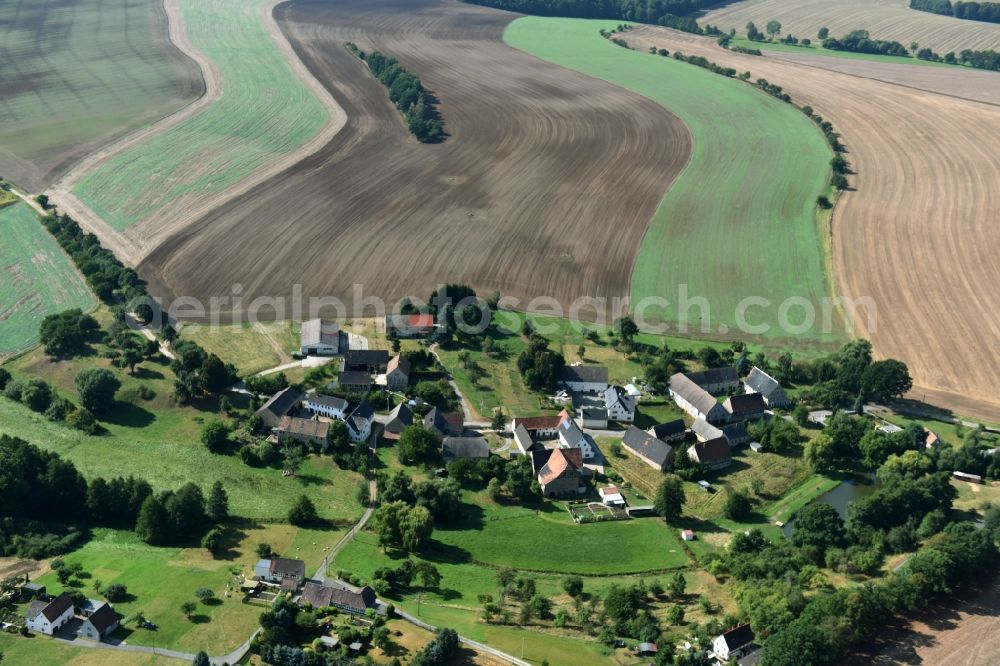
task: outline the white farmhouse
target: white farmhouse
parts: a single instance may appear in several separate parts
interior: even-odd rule
[[[682,373],[677,373],[670,377],[669,393],[680,408],[696,419],[703,419],[711,423],[723,423],[728,420],[729,414],[710,392],[700,386]]]
[[[36,600],[29,605],[26,617],[26,626],[31,631],[51,636],[57,630],[68,622],[73,616],[74,606],[71,597],[65,592],[48,602]]]
[[[736,627],[714,638],[712,651],[721,663],[725,663],[732,659],[738,658],[752,648],[755,637],[749,624]]]
[[[602,394],[607,390],[609,373],[606,366],[575,365],[563,367],[559,374],[558,378],[570,391],[584,393]]]
[[[300,353],[305,356],[336,356],[339,352],[339,324],[321,319],[312,319],[302,323],[300,333]]]
[[[590,441],[572,418],[565,417],[559,425],[558,436],[561,448],[568,449],[580,449],[584,460],[593,459],[595,453],[594,448]]]
[[[604,395],[607,414],[607,420],[615,422],[620,422],[631,423],[635,420],[636,400],[626,390],[618,386],[611,386],[606,390]]]
[[[312,415],[319,415],[334,419],[344,420],[347,409],[349,405],[348,401],[342,398],[315,393],[310,393],[305,398],[303,402],[304,408]]]

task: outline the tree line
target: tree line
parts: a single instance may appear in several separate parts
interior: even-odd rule
[[[349,51],[365,63],[378,80],[388,89],[390,99],[406,118],[409,131],[420,141],[426,143],[437,142],[443,140],[443,126],[440,118],[418,76],[407,70],[395,59],[376,51],[367,54],[349,41],[346,46]]]
[[[828,37],[821,42],[826,49],[883,55],[891,55],[905,57],[909,57],[909,52],[905,46],[897,41],[872,39],[867,30],[855,30],[840,38]]]
[[[703,29],[699,27],[695,19],[685,15],[714,4],[716,0],[464,0],[471,3],[522,13],[546,16],[555,16],[627,20],[660,25],[697,34],[703,34]]]
[[[987,22],[1000,23],[1000,3],[988,2],[957,2],[953,3],[948,0],[910,0],[910,8],[921,11],[963,19]]]

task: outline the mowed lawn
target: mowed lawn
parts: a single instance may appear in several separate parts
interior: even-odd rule
[[[215,417],[213,404],[207,404],[205,412],[194,406],[177,405],[172,396],[173,374],[165,363],[144,362],[133,377],[95,355],[54,363],[38,349],[6,365],[15,376],[39,376],[57,387],[60,393],[78,403],[73,381],[77,372],[86,367],[108,367],[123,381],[114,415],[101,423],[108,433],[92,437],[48,419],[11,400],[0,397],[0,432],[21,438],[72,460],[85,476],[139,476],[148,480],[156,490],[176,489],[190,480],[207,491],[215,480],[222,481],[230,497],[231,512],[239,516],[261,520],[283,520],[295,499],[303,492],[313,500],[322,518],[342,522],[352,522],[363,512],[355,497],[361,478],[357,473],[339,469],[328,456],[309,456],[296,477],[283,477],[281,468],[253,468],[242,463],[238,455],[213,454],[199,441],[202,424]],[[137,393],[142,384],[156,393],[152,400],[143,400]]]
[[[207,351],[218,355],[236,366],[242,376],[256,373],[290,361],[292,353],[299,349],[299,323],[291,321],[280,321],[254,324],[223,324],[216,326],[197,324],[185,325],[181,333],[183,338],[194,341]]]
[[[84,280],[71,261],[44,227],[33,210],[24,202],[0,207],[0,280],[0,358],[25,349],[37,343],[39,324],[46,315],[70,308],[92,309],[96,304],[96,299]]]
[[[221,98],[191,118],[115,157],[77,184],[75,194],[114,228],[122,230],[164,207],[183,204],[185,197],[210,194],[225,190],[275,158],[298,149],[321,129],[328,119],[326,109],[289,66],[263,23],[262,8],[270,0],[180,0],[184,23],[191,42],[217,66],[224,83]]]
[[[5,64],[0,70],[0,161],[3,175],[30,189],[42,188],[46,171],[62,166],[74,156],[82,157],[86,147],[142,126],[173,111],[194,97],[201,87],[196,65],[168,43],[165,11],[160,0],[77,0],[70,2],[12,0],[0,4],[0,60]]]
[[[803,299],[819,311],[827,293],[815,201],[826,187],[832,153],[818,129],[797,109],[736,80],[731,80],[693,65],[616,46],[598,34],[598,28],[612,29],[615,24],[607,21],[528,17],[511,22],[503,37],[508,44],[549,61],[619,85],[654,100],[679,117],[691,131],[694,148],[688,166],[666,194],[650,224],[633,271],[631,292],[632,308],[641,308],[647,296],[668,300],[645,311],[648,319],[657,313],[668,323],[686,323],[691,331],[719,335],[739,335],[738,304],[748,296],[766,297],[771,305],[746,310],[746,324],[769,326],[751,332],[765,339],[797,338],[807,342],[840,339],[839,326],[829,333],[821,331],[821,318],[807,331],[793,333],[779,330],[779,304],[792,297]],[[679,303],[682,285],[689,299],[701,296],[708,301],[709,312]],[[793,326],[804,322],[803,308],[796,306],[786,314]]]

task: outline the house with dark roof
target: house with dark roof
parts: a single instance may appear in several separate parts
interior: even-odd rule
[[[336,386],[342,390],[349,393],[360,394],[366,394],[371,391],[373,382],[370,373],[363,371],[354,371],[347,370],[339,372],[336,382]]]
[[[653,426],[645,431],[654,437],[668,443],[683,441],[687,435],[687,427],[683,419],[675,419],[675,420]]]
[[[394,391],[402,391],[409,385],[411,370],[411,363],[407,358],[397,355],[390,360],[387,366],[385,377],[387,388]]]
[[[310,580],[305,583],[298,602],[300,606],[308,605],[314,608],[334,607],[351,614],[358,615],[364,615],[368,609],[377,609],[378,604],[376,595],[373,589],[367,586],[358,588],[338,581],[322,581]]]
[[[383,437],[388,440],[398,440],[404,428],[413,424],[413,414],[405,402],[399,402],[389,414],[384,427]]]
[[[712,423],[721,423],[727,421],[729,416],[725,409],[710,392],[700,386],[683,373],[677,373],[671,376],[669,383],[669,393],[679,407],[694,418],[703,419]]]
[[[432,334],[435,328],[434,315],[428,314],[394,314],[385,316],[385,326],[388,337],[411,338],[426,337]]]
[[[349,405],[348,401],[342,398],[312,392],[306,395],[302,404],[309,414],[315,416],[323,416],[343,420]]]
[[[601,394],[607,390],[609,373],[607,367],[581,364],[581,365],[564,366],[559,372],[557,377],[558,381],[565,385],[569,390],[577,392]]]
[[[300,353],[305,356],[336,356],[339,352],[340,332],[338,323],[320,319],[312,319],[302,323],[300,331]]]
[[[532,466],[544,495],[551,498],[570,497],[584,494],[586,490],[586,482],[590,475],[590,471],[583,466],[583,459],[582,452],[577,448],[565,449],[544,449],[532,452]]]
[[[283,584],[287,579],[296,589],[305,579],[305,562],[298,559],[278,557],[274,557],[270,559],[262,559],[257,562],[254,568],[254,573],[258,580],[274,584]]]
[[[731,450],[728,442],[724,436],[702,442],[698,442],[688,448],[687,453],[691,459],[714,470],[725,468],[732,464],[731,455]]]
[[[259,417],[266,427],[273,428],[277,426],[282,417],[290,414],[298,409],[304,395],[291,387],[287,387],[276,393],[261,407],[255,412],[255,416]]]
[[[437,407],[433,407],[424,418],[424,427],[435,432],[442,438],[449,436],[461,436],[464,430],[464,416],[460,413],[447,413]]]
[[[592,406],[581,406],[578,411],[580,422],[583,428],[596,429],[607,429],[609,419],[608,410],[602,407]]]
[[[64,592],[50,601],[32,601],[28,608],[26,616],[26,625],[29,630],[46,635],[51,635],[72,619],[74,608],[72,598]]]
[[[623,388],[618,386],[609,386],[604,393],[606,411],[608,420],[615,422],[631,423],[635,420],[636,403],[636,399]]]
[[[486,440],[481,437],[445,437],[442,444],[443,457],[446,463],[457,459],[484,460],[487,459],[490,453],[489,446]]]
[[[389,352],[386,350],[349,350],[345,352],[341,365],[341,371],[360,371],[370,373],[381,373],[385,372],[389,361]]]
[[[731,447],[742,445],[750,441],[750,435],[744,420],[739,422],[728,424],[722,426],[722,432],[728,441]]]
[[[746,624],[731,629],[716,637],[713,642],[712,653],[723,663],[741,656],[746,652],[752,649],[755,637],[750,625]]]
[[[574,420],[567,415],[560,423],[557,433],[561,447],[565,449],[579,449],[584,459],[589,460],[595,456],[595,452],[594,447],[591,441],[582,431]]]
[[[529,455],[532,450],[536,450],[544,448],[540,443],[534,441],[527,429],[519,423],[511,429],[512,431],[514,443],[521,455]]]
[[[279,440],[291,439],[310,446],[323,447],[329,442],[329,435],[330,423],[328,422],[296,417],[284,416],[272,430],[272,434]]]
[[[623,436],[621,444],[648,465],[659,471],[670,469],[673,465],[675,454],[674,448],[665,442],[634,426],[630,426]]]
[[[714,395],[735,391],[740,386],[739,373],[735,367],[729,366],[730,367],[713,368],[697,372],[691,372],[687,373],[687,377],[693,382],[705,390]]]
[[[78,636],[95,641],[99,641],[113,633],[120,625],[122,616],[115,612],[112,606],[106,603],[100,603],[85,619],[77,631]]]
[[[367,441],[371,434],[371,429],[375,414],[374,410],[367,401],[362,401],[350,414],[345,420],[348,430],[349,436],[352,442],[359,443]]]
[[[744,381],[744,392],[749,393],[760,393],[768,407],[775,408],[782,408],[790,406],[791,402],[783,388],[777,380],[759,368],[755,366]]]
[[[733,421],[752,420],[763,418],[766,407],[764,400],[761,394],[757,393],[750,393],[746,394],[738,394],[728,397],[722,405],[729,414],[729,420]]]

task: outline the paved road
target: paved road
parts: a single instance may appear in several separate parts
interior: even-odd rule
[[[125,644],[99,643],[76,638],[70,639],[58,637],[54,639],[74,647],[135,653],[148,654],[180,660],[190,663],[194,660],[196,654],[154,647]],[[209,658],[213,665],[218,666],[225,664],[236,664],[243,659],[249,650],[253,640],[262,629],[258,628],[244,643],[228,654]]]

